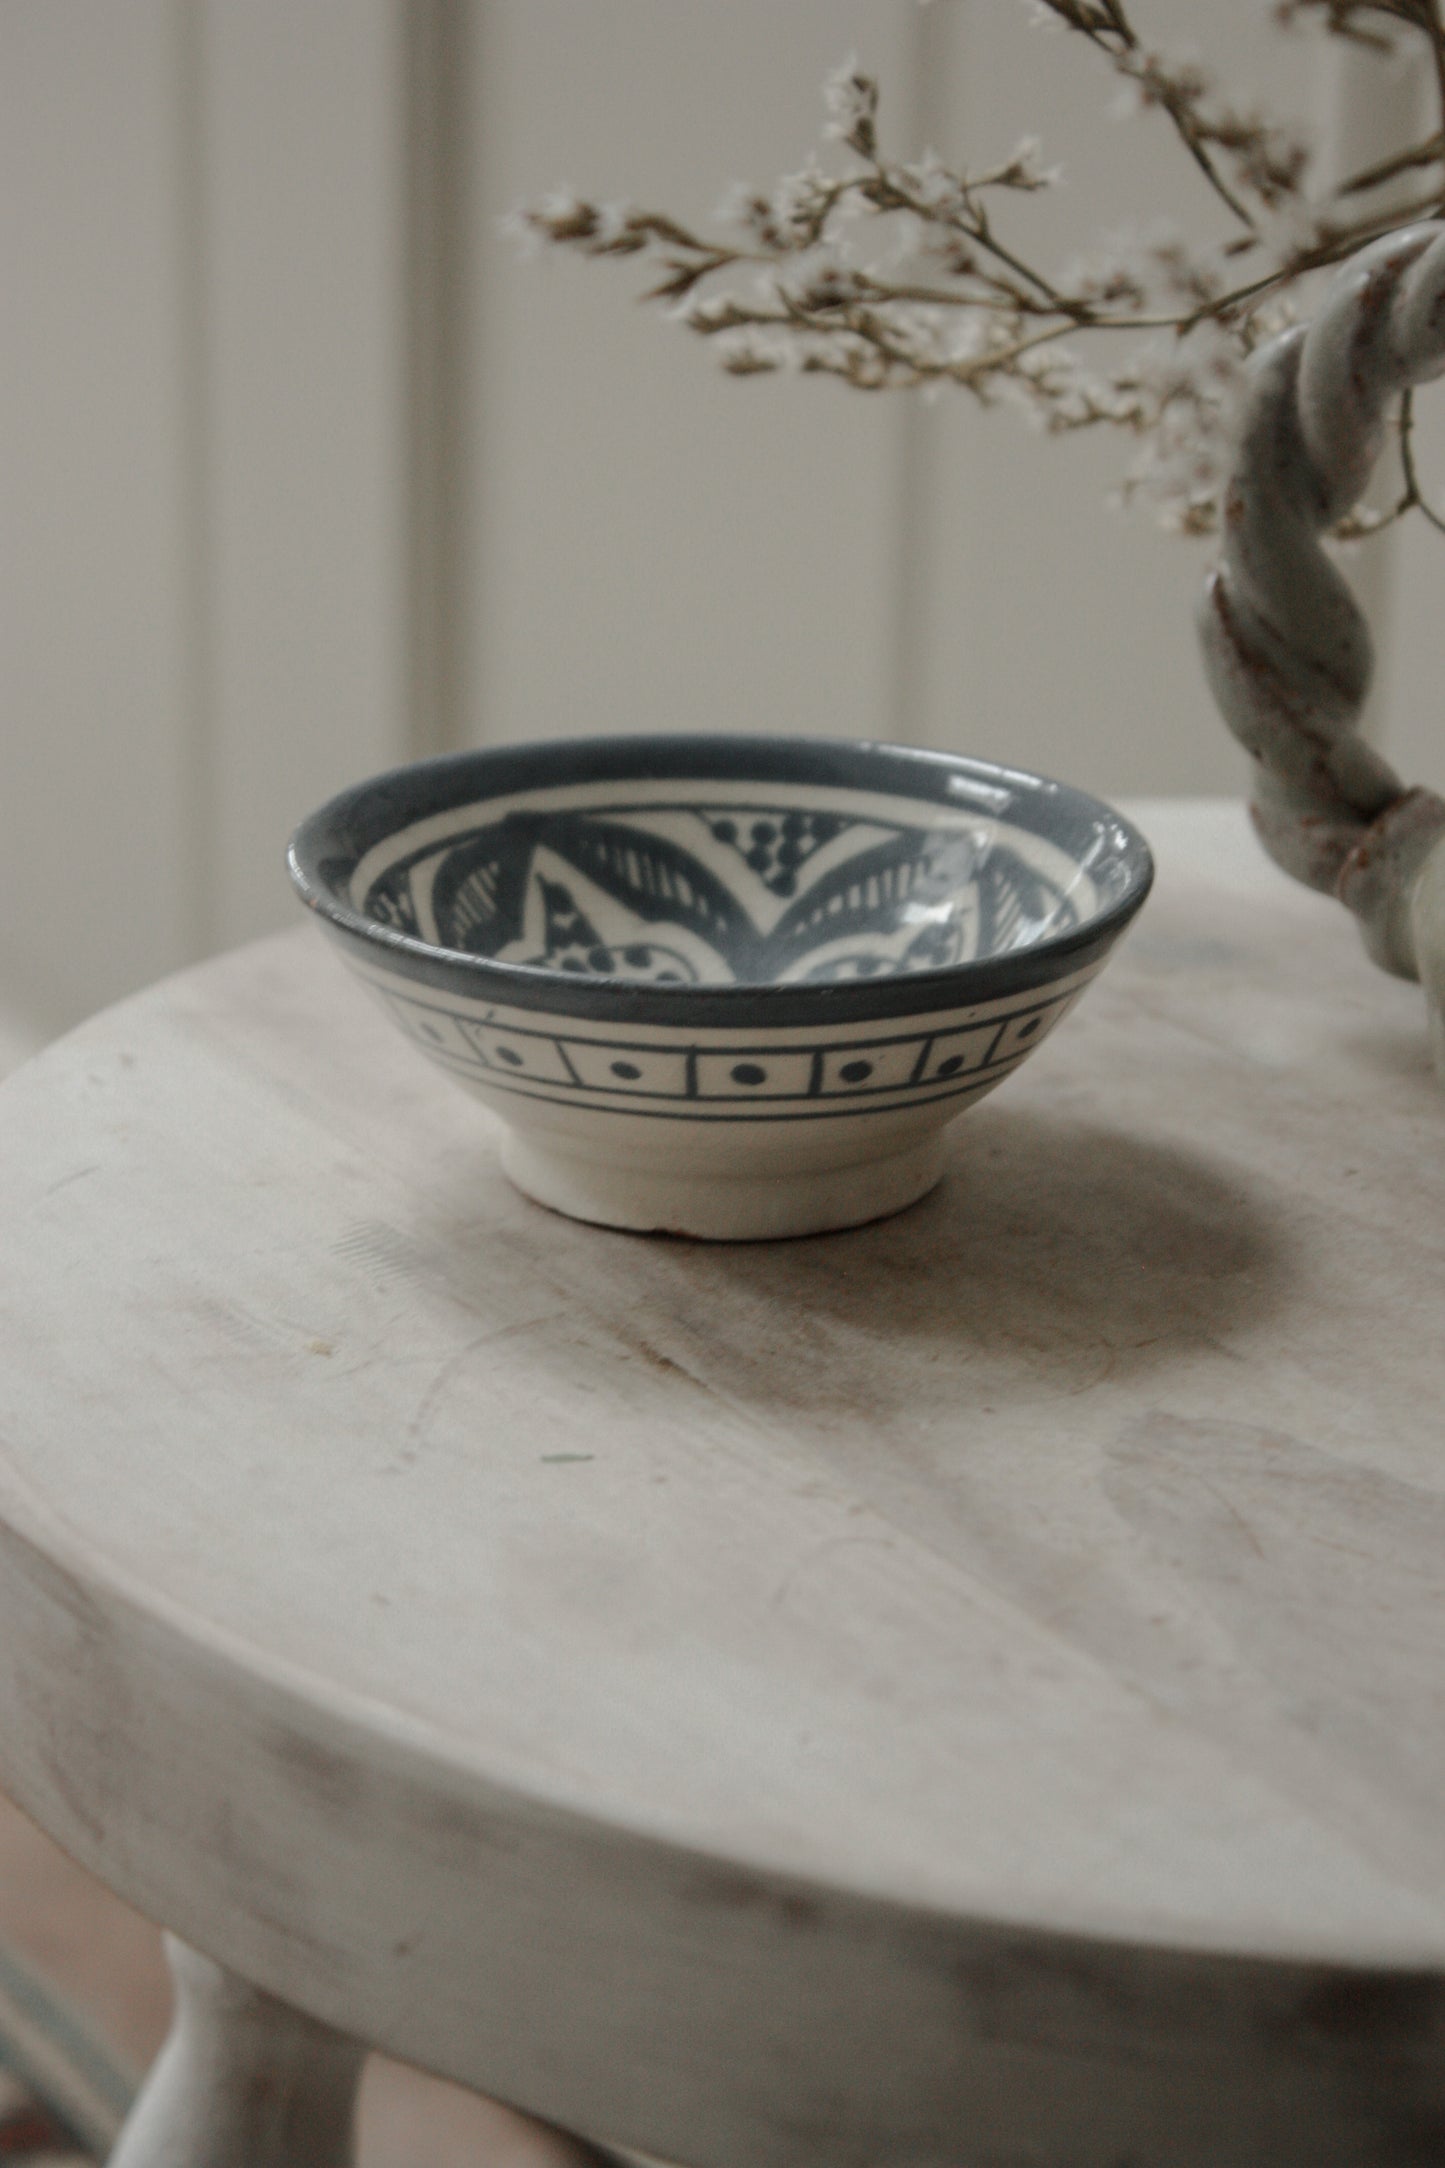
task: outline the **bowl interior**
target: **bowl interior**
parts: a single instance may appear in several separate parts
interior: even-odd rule
[[[916,973],[997,957],[1082,927],[1119,899],[1118,869],[1110,867],[1110,823],[1063,822],[1057,839],[1030,806],[1030,826],[1011,818],[1012,794],[980,784],[953,803],[895,788],[741,773],[650,773],[535,784],[479,796],[436,812],[414,806],[349,869],[344,898],[363,919],[449,950],[560,974],[676,986],[833,983]]]

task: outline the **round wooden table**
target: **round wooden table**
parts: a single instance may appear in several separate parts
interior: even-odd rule
[[[805,1242],[722,1248],[610,1233],[548,1215],[501,1178],[487,1116],[421,1062],[307,928],[198,969],[97,1018],[0,1091],[0,1766],[4,1786],[84,1864],[184,1939],[179,2025],[116,2156],[129,2168],[318,2168],[343,2160],[361,2041],[379,2045],[593,2140],[711,2168],[963,2163],[968,2168],[1397,2168],[1445,2159],[1445,1101],[1429,1070],[1420,995],[1371,969],[1341,914],[1267,868],[1231,807],[1145,813],[1161,857],[1157,898],[1077,1016],[999,1097],[958,1122],[945,1186],[893,1221]]]

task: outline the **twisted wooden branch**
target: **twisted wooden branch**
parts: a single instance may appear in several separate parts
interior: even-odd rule
[[[1445,800],[1428,791],[1408,788],[1356,729],[1372,670],[1371,640],[1362,613],[1319,539],[1361,496],[1382,446],[1390,401],[1404,389],[1445,372],[1445,223],[1407,227],[1362,251],[1339,273],[1313,325],[1288,331],[1254,356],[1224,515],[1224,552],[1205,587],[1199,622],[1208,681],[1226,721],[1257,763],[1252,813],[1267,850],[1294,877],[1340,897],[1360,918],[1369,952],[1387,969],[1426,980],[1445,1051],[1445,916],[1430,898],[1445,894],[1439,869],[1426,881],[1427,860],[1445,844]]]

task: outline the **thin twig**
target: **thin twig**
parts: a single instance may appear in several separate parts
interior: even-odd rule
[[[1368,192],[1410,171],[1438,164],[1445,155],[1445,131],[1437,131],[1433,136],[1354,175],[1341,183],[1337,192],[1341,197]]]
[[[1115,68],[1145,86],[1166,113],[1185,149],[1217,196],[1251,235],[1258,231],[1256,221],[1219,172],[1205,146],[1197,116],[1183,99],[1153,81],[1144,68],[1134,69],[1120,63],[1140,52],[1140,41],[1126,15],[1122,0],[1099,0],[1108,23],[1090,19],[1068,0],[1044,0],[1044,4],[1069,28],[1082,35],[1108,58]],[[1108,42],[1111,37],[1119,40],[1117,49]]]
[[[1416,508],[1433,528],[1445,535],[1445,518],[1438,514],[1427,501],[1420,487],[1414,454],[1413,439],[1414,413],[1412,388],[1406,390],[1402,396],[1399,425],[1399,443],[1401,466],[1405,482],[1405,491],[1396,510],[1401,513]]]
[[[1320,209],[1306,195],[1304,153],[1286,128],[1224,99],[1198,63],[1167,61],[1144,47],[1130,17],[1131,0],[1043,0],[1053,16],[1097,50],[1150,108],[1158,106],[1228,212],[1231,229],[1209,254],[1170,240],[1111,245],[1099,264],[1052,277],[997,230],[998,192],[1029,193],[1049,184],[1035,144],[1020,144],[1008,161],[969,174],[927,155],[914,165],[888,161],[877,144],[878,83],[851,61],[827,83],[830,139],[857,163],[833,173],[813,161],[768,192],[742,190],[728,221],[742,236],[740,246],[712,240],[663,215],[557,197],[522,214],[531,230],[590,256],[644,256],[663,274],[649,291],[699,334],[718,337],[724,367],[738,374],[770,373],[790,363],[867,390],[949,381],[987,401],[1009,392],[1052,432],[1109,423],[1142,440],[1124,494],[1148,491],[1185,532],[1205,532],[1216,517],[1231,414],[1244,358],[1280,327],[1281,310],[1311,273],[1336,265],[1367,243],[1445,210],[1445,127],[1348,178]],[[1385,23],[1426,38],[1445,124],[1445,0],[1276,0],[1277,14],[1322,17],[1328,33],[1390,49]],[[904,220],[923,251],[911,277],[859,259],[864,218]],[[1408,399],[1401,415],[1402,499],[1391,511],[1346,521],[1341,532],[1363,535],[1415,508],[1444,533],[1445,517],[1426,504],[1416,476]],[[1088,372],[1067,339],[1102,332],[1172,335]],[[1375,191],[1413,171],[1429,175],[1429,191],[1393,208],[1363,208]],[[1306,237],[1292,247],[1270,239],[1274,214],[1295,207],[1310,215]],[[729,274],[762,270],[758,292],[728,292]],[[1062,351],[1033,365],[1029,357],[1052,346]]]

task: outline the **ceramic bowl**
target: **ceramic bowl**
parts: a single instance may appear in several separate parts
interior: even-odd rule
[[[852,1225],[903,1208],[940,1178],[944,1125],[1007,1078],[1067,1014],[1147,895],[1153,868],[1143,837],[1106,804],[1057,782],[976,760],[882,745],[797,738],[667,736],[541,742],[456,755],[399,769],[346,791],[300,826],[289,854],[295,886],[414,1045],[502,1118],[502,1163],[520,1189],[562,1213],[615,1226],[725,1239],[789,1236]]]

